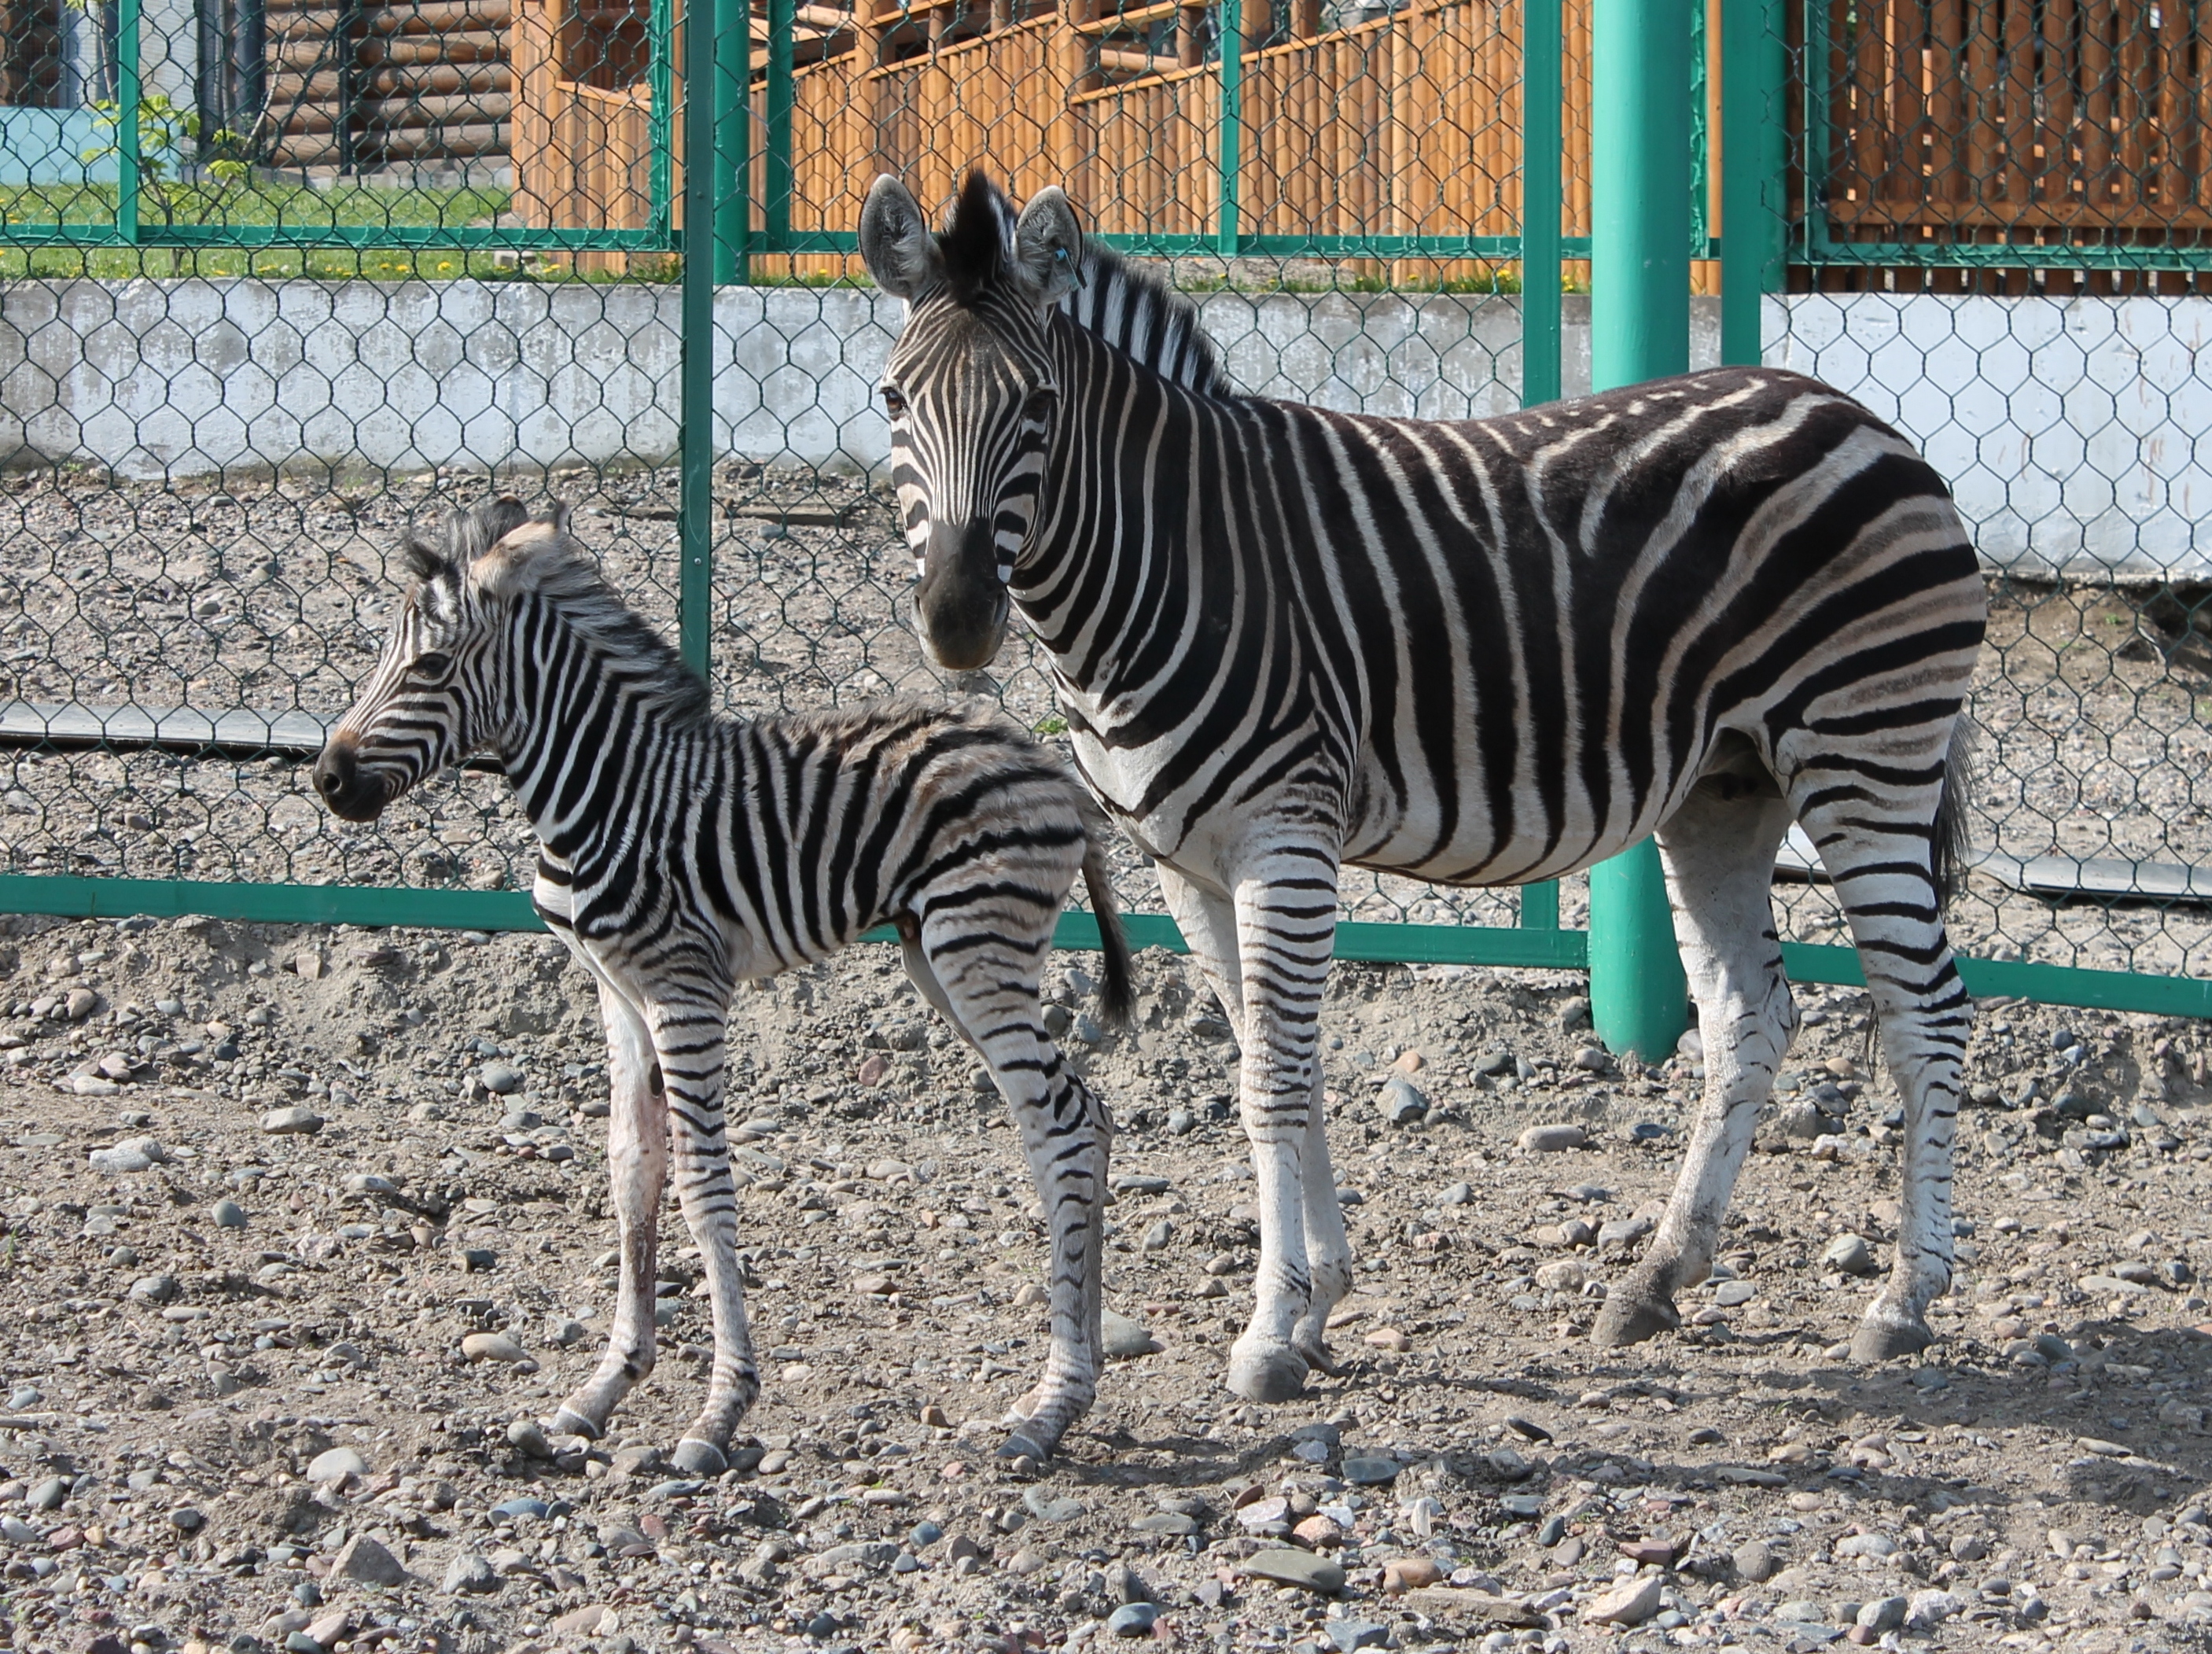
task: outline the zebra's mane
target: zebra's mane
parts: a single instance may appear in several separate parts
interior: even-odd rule
[[[684,721],[712,719],[713,703],[709,688],[659,632],[609,586],[598,563],[568,531],[563,505],[534,514],[512,496],[447,512],[433,541],[410,533],[404,547],[410,562],[427,585],[468,581],[486,591],[513,596],[528,593],[543,599],[602,654],[620,663],[634,690],[670,718]]]
[[[1117,252],[1086,236],[1083,242],[1080,284],[1061,303],[1073,323],[1144,367],[1203,396],[1226,397],[1235,393],[1200,324],[1199,308],[1156,270],[1127,262]],[[967,308],[995,287],[1021,282],[1021,262],[1017,251],[1017,218],[1005,194],[979,169],[969,173],[945,228],[936,238],[953,301]]]
[[[1074,324],[1161,376],[1206,397],[1228,397],[1236,393],[1203,327],[1197,304],[1173,288],[1159,271],[1128,262],[1111,248],[1086,238],[1082,263],[1084,282],[1062,302]]]

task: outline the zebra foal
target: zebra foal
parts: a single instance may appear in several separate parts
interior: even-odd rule
[[[1927,1306],[1951,1274],[1950,1150],[1971,1012],[1942,921],[1964,812],[1956,733],[1987,614],[1975,550],[1941,480],[1906,440],[1839,392],[1793,374],[1741,368],[1696,374],[1499,417],[1453,423],[1356,416],[1237,393],[1186,299],[1084,238],[1065,194],[1048,187],[1017,216],[994,185],[972,174],[941,234],[897,179],[877,180],[860,222],[860,248],[878,284],[908,306],[881,380],[922,641],[941,666],[975,670],[996,655],[1012,608],[1045,652],[1084,779],[1158,867],[1166,900],[1237,1031],[1262,1227],[1255,1315],[1231,1352],[1230,1385],[1252,1400],[1285,1399],[1327,1359],[1322,1333],[1350,1269],[1324,1130],[1316,1027],[1346,864],[1462,886],[1526,885],[1582,869],[1656,833],[1706,1052],[1706,1090],[1668,1212],[1644,1260],[1605,1304],[1598,1339],[1627,1343],[1676,1323],[1675,1294],[1709,1274],[1718,1223],[1796,1024],[1770,901],[1775,853],[1793,818],[1811,835],[1851,926],[1908,1120],[1896,1262],[1852,1346],[1869,1359],[1924,1347]]]
[[[759,1391],[736,1253],[738,1216],[724,1134],[725,1041],[735,986],[832,954],[879,923],[896,926],[913,982],[977,1051],[1013,1110],[1051,1232],[1051,1339],[1046,1369],[1005,1452],[1043,1457],[1091,1402],[1100,1365],[1102,1217],[1111,1127],[1105,1110],[1054,1047],[1040,1015],[1038,982],[1057,917],[1079,874],[1085,879],[1105,937],[1103,1011],[1118,1021],[1129,1008],[1129,958],[1111,902],[1097,810],[1056,755],[984,714],[894,700],[806,715],[738,721],[714,715],[705,683],[604,581],[568,528],[565,509],[536,520],[512,498],[447,514],[437,544],[410,537],[404,548],[414,576],[375,668],[313,766],[317,791],[341,818],[368,822],[424,776],[477,752],[497,757],[539,840],[536,909],[596,980],[611,1054],[610,1169],[621,1237],[618,1298],[605,1356],[555,1416],[556,1428],[597,1438],[619,1401],[653,1366],[657,1222],[672,1137],[676,1191],[704,1262],[715,1348],[706,1404],[674,1455],[687,1475],[719,1473],[732,1430]]]

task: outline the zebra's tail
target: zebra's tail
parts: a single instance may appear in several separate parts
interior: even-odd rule
[[[1084,879],[1091,907],[1099,927],[1103,955],[1103,982],[1100,994],[1102,1019],[1110,1025],[1121,1026],[1129,1022],[1133,1008],[1132,958],[1113,889],[1105,848],[1106,829],[1102,821],[1092,823],[1083,866]]]
[[[1932,830],[1931,868],[1940,909],[1948,905],[1963,886],[1971,853],[1968,798],[1972,762],[1978,732],[1970,715],[1962,708],[1954,726],[1947,751],[1942,791]]]

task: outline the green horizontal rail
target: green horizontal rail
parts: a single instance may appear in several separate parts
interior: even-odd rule
[[[1522,255],[1519,235],[1431,235],[1382,234],[1296,235],[1252,234],[1237,238],[1240,255],[1341,258],[1437,258],[1515,261]],[[1219,257],[1222,238],[1217,234],[1100,234],[1093,239],[1125,254],[1143,257]],[[748,244],[754,252],[781,254],[851,254],[858,252],[858,237],[853,231],[794,230],[781,234],[756,234]],[[1590,243],[1588,236],[1566,236],[1559,240],[1561,257],[1571,261],[1589,259]],[[1702,249],[1692,246],[1692,258],[1718,258],[1719,238],[1709,238]]]
[[[580,228],[541,229],[429,226],[191,225],[142,224],[135,233],[125,234],[113,224],[14,223],[0,225],[0,248],[63,246],[73,248],[130,247],[207,250],[338,247],[357,250],[552,251],[668,251],[680,238],[645,229]]]
[[[1816,230],[1793,261],[1820,266],[1908,266],[1960,269],[2143,271],[2185,272],[2212,271],[2212,246],[2096,245],[2070,246],[1842,241]]]
[[[57,875],[0,875],[0,911],[72,917],[179,916],[201,915],[239,921],[520,931],[544,930],[527,893],[347,885],[284,885]],[[1580,970],[1587,968],[1587,933],[1577,930],[1467,926],[1402,925],[1354,921],[1337,927],[1335,956],[1345,960]],[[2212,1018],[2212,982],[2021,962],[1963,958],[1960,967],[1970,991],[1978,996],[2008,996],[2059,1006],[2202,1019]],[[1794,982],[1863,986],[1856,951],[1843,946],[1784,943],[1784,970]],[[1124,928],[1133,947],[1158,946],[1180,953],[1188,951],[1172,919],[1164,915],[1125,915]],[[1072,949],[1096,949],[1101,944],[1097,921],[1088,912],[1071,911],[1060,918],[1054,943]],[[889,942],[896,933],[885,927],[862,939]]]

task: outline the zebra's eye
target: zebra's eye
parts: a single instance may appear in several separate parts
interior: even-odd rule
[[[418,656],[410,666],[410,671],[416,675],[428,678],[441,678],[449,671],[452,662],[450,656],[442,652],[430,651]]]
[[[900,417],[906,412],[907,405],[906,400],[902,392],[895,387],[884,385],[879,391],[887,414],[893,418]]]

